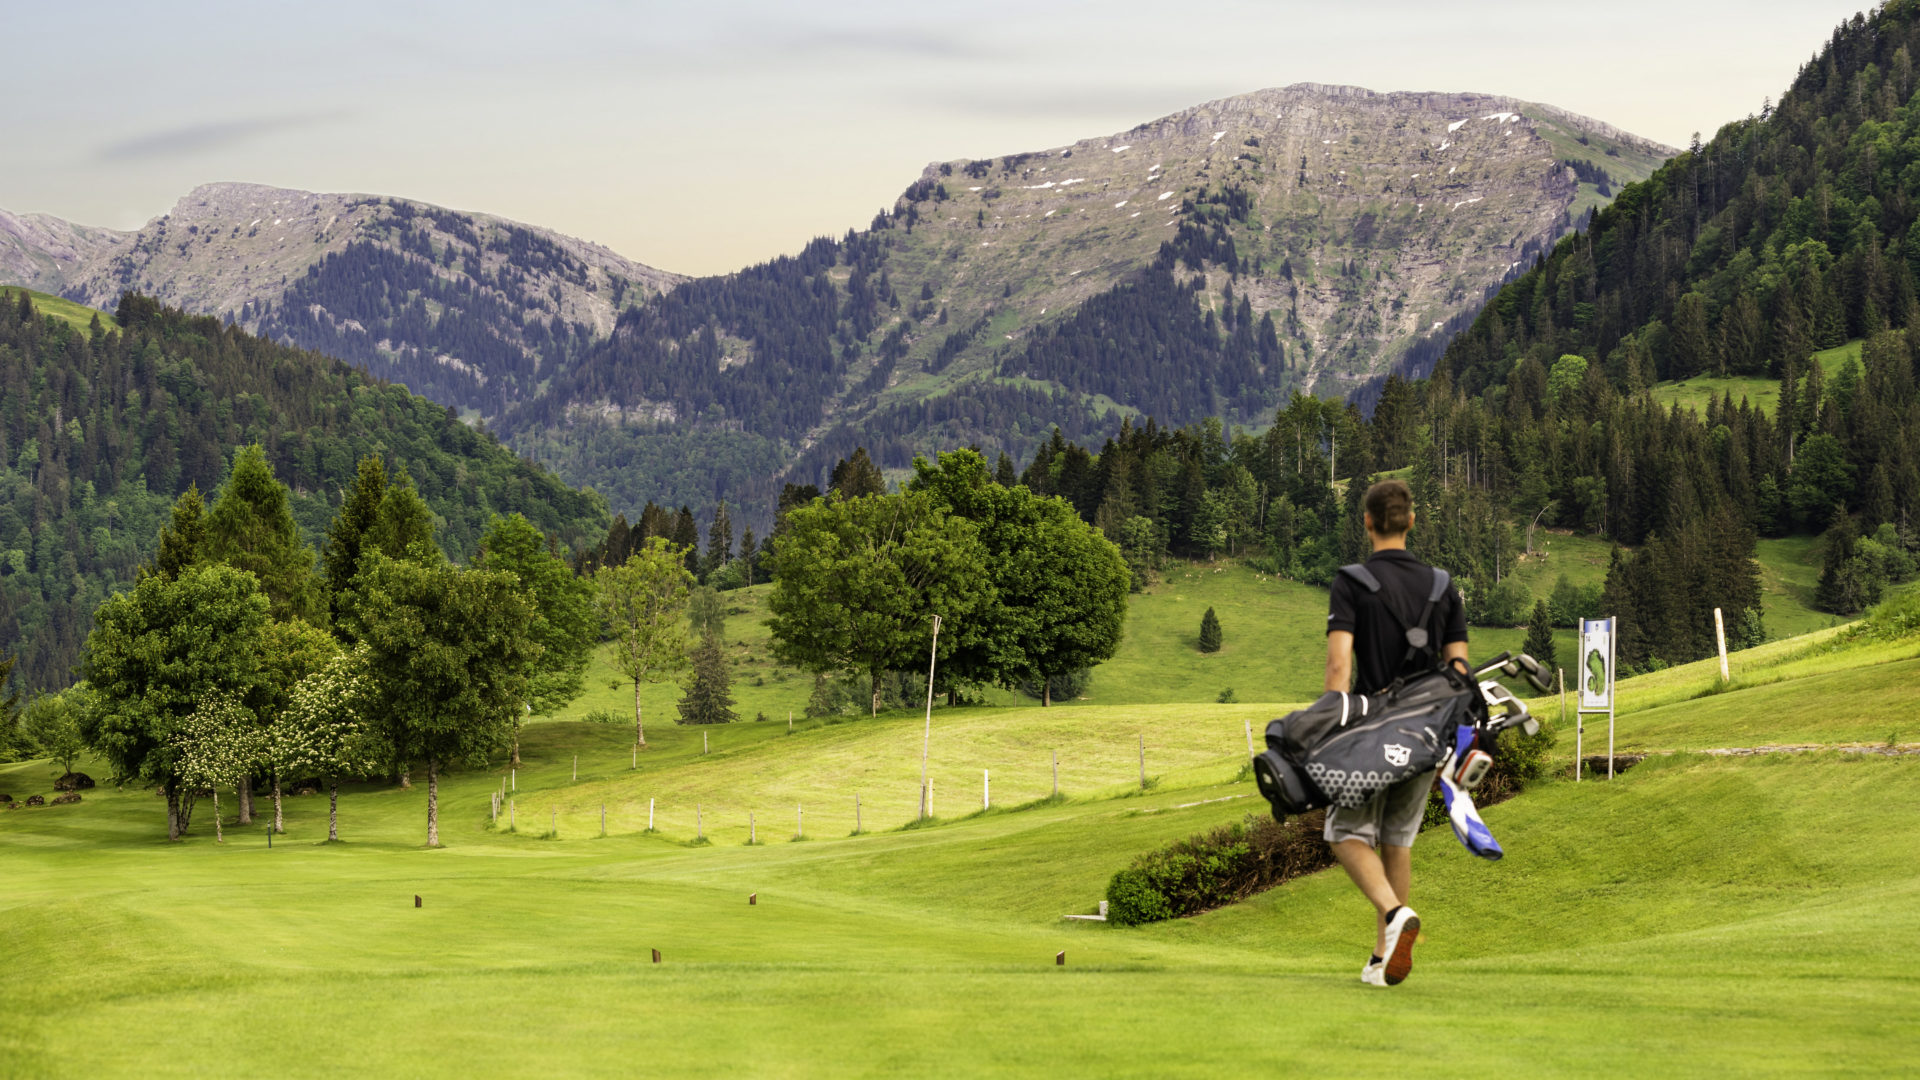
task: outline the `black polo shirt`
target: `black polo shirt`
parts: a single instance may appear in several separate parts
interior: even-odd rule
[[[1379,593],[1373,593],[1344,573],[1337,573],[1331,589],[1328,631],[1344,630],[1354,634],[1355,691],[1367,694],[1379,692],[1400,675],[1418,673],[1401,669],[1409,648],[1401,625],[1381,605],[1390,604],[1407,626],[1415,626],[1424,610],[1433,581],[1431,568],[1403,550],[1391,549],[1374,553],[1365,565],[1381,585]],[[1457,589],[1451,584],[1436,605],[1428,627],[1430,635],[1439,635],[1432,659],[1438,662],[1445,644],[1468,641],[1463,602]]]

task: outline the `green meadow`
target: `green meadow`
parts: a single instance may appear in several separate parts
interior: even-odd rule
[[[1611,783],[1551,779],[1485,814],[1510,854],[1495,864],[1469,858],[1443,830],[1422,840],[1414,900],[1426,924],[1415,977],[1388,992],[1360,986],[1372,914],[1337,873],[1319,873],[1202,917],[1127,929],[1061,918],[1093,910],[1114,870],[1162,843],[1265,810],[1241,772],[1247,731],[1315,690],[1304,655],[1317,629],[1273,625],[1313,600],[1242,569],[1193,568],[1137,598],[1131,643],[1083,703],[935,708],[930,742],[935,820],[914,824],[925,718],[904,709],[878,718],[679,727],[658,713],[636,769],[624,725],[537,719],[522,732],[523,765],[453,772],[441,786],[443,850],[424,848],[424,788],[351,784],[340,797],[342,843],[325,844],[325,796],[291,796],[284,836],[232,823],[217,845],[204,799],[185,842],[166,844],[161,800],[137,788],[92,790],[81,804],[0,811],[0,976],[12,992],[0,1019],[0,1075],[628,1075],[1219,1076],[1294,1070],[1367,1077],[1436,1066],[1447,1075],[1899,1074],[1920,1048],[1909,1019],[1916,981],[1893,943],[1920,929],[1919,756],[1846,753],[1842,745],[1916,745],[1920,639],[1858,645],[1829,630],[1735,654],[1730,686],[1709,661],[1622,683],[1619,746],[1656,755]],[[1100,700],[1153,688],[1147,656],[1201,600],[1220,608],[1235,668],[1162,667],[1168,702]],[[17,798],[50,790],[48,762],[0,766],[0,788]],[[1291,635],[1300,653],[1260,683],[1255,641]],[[1771,742],[1834,748],[1747,758],[1697,753]],[[1208,691],[1224,670],[1248,704],[1216,704]],[[1570,766],[1573,732],[1562,728],[1556,753]],[[760,633],[736,615],[728,639]],[[513,819],[489,819],[501,791]]]

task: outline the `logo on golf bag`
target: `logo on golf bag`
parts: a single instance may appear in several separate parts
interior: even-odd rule
[[[1397,767],[1406,766],[1410,760],[1411,754],[1411,747],[1399,744],[1388,743],[1384,747],[1384,756],[1388,764]]]

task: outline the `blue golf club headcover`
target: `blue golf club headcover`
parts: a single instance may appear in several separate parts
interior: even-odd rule
[[[1469,793],[1455,786],[1446,770],[1442,770],[1439,781],[1450,824],[1459,842],[1472,854],[1490,860],[1499,860],[1503,855],[1503,851],[1480,816]]]

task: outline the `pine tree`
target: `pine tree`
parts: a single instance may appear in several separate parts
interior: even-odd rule
[[[333,599],[335,618],[341,614],[339,605],[359,567],[364,535],[376,519],[388,485],[384,463],[378,455],[368,455],[360,459],[354,485],[345,493],[342,505],[329,528],[327,539],[322,548],[322,570]]]
[[[718,638],[707,633],[692,654],[692,676],[685,693],[678,703],[680,724],[718,724],[734,722],[737,718],[732,708],[734,701],[730,694],[730,680],[725,659]]]
[[[206,556],[254,574],[271,604],[274,619],[300,618],[310,622],[323,622],[326,614],[319,582],[314,579],[314,553],[304,544],[293,517],[288,489],[277,480],[261,445],[253,444],[236,451],[230,477],[208,513]]]
[[[886,493],[885,477],[871,459],[863,446],[856,449],[852,456],[837,463],[830,474],[830,492],[841,498],[849,499]]]
[[[704,570],[709,574],[728,564],[732,559],[733,532],[727,505],[723,499],[716,508],[709,528]]]
[[[1222,629],[1214,610],[1211,605],[1203,615],[1199,636],[1199,650],[1204,653],[1214,653],[1219,651],[1222,645]]]
[[[177,499],[172,509],[170,522],[159,532],[156,555],[146,572],[166,580],[174,580],[200,560],[207,533],[203,501],[196,486],[189,485],[189,489]]]
[[[1530,620],[1523,650],[1550,670],[1557,667],[1551,615],[1546,599],[1536,601]]]

